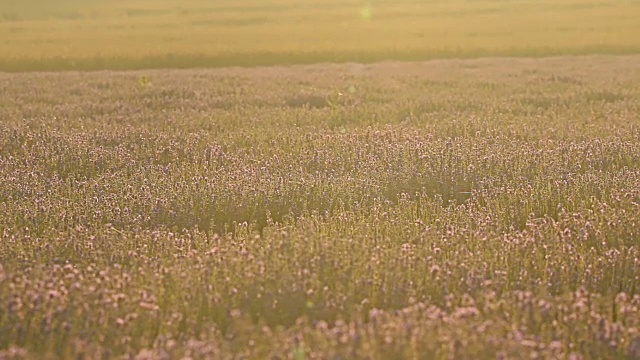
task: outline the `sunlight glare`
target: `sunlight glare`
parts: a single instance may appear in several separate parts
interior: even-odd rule
[[[372,16],[372,10],[370,5],[366,5],[360,9],[360,17],[365,20],[370,20]]]

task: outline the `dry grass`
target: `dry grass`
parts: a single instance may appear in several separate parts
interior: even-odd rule
[[[368,62],[383,60],[422,60],[449,57],[462,58],[488,56],[535,56],[593,54],[630,54],[640,52],[640,4],[635,1],[603,0],[591,1],[579,0],[489,1],[337,0],[216,0],[188,0],[179,2],[164,0],[111,1],[63,0],[44,3],[40,0],[0,1],[0,71],[180,68],[357,61]]]
[[[640,225],[640,58],[632,56],[458,61],[367,65],[356,64],[212,70],[78,73],[0,74],[0,358],[159,358],[380,359],[513,358],[634,359],[640,357]]]

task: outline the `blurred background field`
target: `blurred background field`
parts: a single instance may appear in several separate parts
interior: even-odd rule
[[[11,71],[89,69],[121,69],[211,67],[234,65],[258,65],[346,61],[369,62],[381,60],[421,60],[444,57],[531,56],[588,54],[626,54],[640,52],[640,3],[636,1],[602,0],[587,1],[583,0],[552,1],[548,0],[512,1],[498,0],[474,1],[463,0],[443,1],[380,0],[376,1],[348,0],[234,0],[207,1],[203,0],[170,1],[158,0],[121,1],[77,0],[46,1],[0,1],[0,70]]]

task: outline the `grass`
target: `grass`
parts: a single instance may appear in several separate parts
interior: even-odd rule
[[[281,359],[369,358],[546,358],[623,359],[639,357],[640,258],[638,225],[640,194],[639,57],[587,57],[537,59],[442,60],[423,63],[344,64],[242,69],[0,74],[0,357],[15,358],[258,358]]]
[[[188,0],[179,3],[157,0],[121,1],[90,1],[68,0],[46,5],[34,0],[0,3],[0,41],[3,51],[0,57],[0,71],[132,69],[244,66],[330,62],[373,62],[383,60],[423,60],[441,58],[474,58],[488,56],[522,56],[529,57],[592,54],[631,54],[640,52],[639,3],[632,1],[601,0],[595,1],[574,0],[559,2],[546,0],[526,1],[442,1],[420,2],[405,0],[381,0],[377,1],[339,0],[295,2],[288,0],[257,1],[253,0],[223,1]]]

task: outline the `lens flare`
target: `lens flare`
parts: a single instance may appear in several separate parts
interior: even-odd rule
[[[370,20],[372,16],[372,9],[370,5],[366,5],[360,9],[360,17],[365,20]]]

